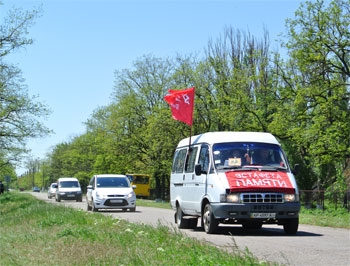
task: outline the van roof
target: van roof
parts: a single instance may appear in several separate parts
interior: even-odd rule
[[[58,181],[76,181],[79,179],[72,177],[61,177],[63,178],[59,178]]]
[[[221,132],[209,132],[197,135],[191,137],[191,144],[204,143],[213,144],[217,143],[234,142],[256,142],[274,144],[280,145],[276,138],[270,133],[262,132],[242,132],[225,131]],[[189,146],[189,138],[185,138],[179,142],[178,147]]]

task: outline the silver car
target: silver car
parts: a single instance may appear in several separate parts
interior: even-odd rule
[[[50,200],[53,196],[54,198],[56,193],[57,187],[57,183],[52,183],[48,189],[48,197]]]
[[[87,210],[97,211],[101,209],[122,209],[122,211],[127,211],[128,209],[132,212],[135,212],[136,208],[136,196],[133,190],[136,187],[131,185],[129,179],[125,175],[115,174],[104,174],[100,175],[96,175],[92,177],[87,188],[87,192],[86,196],[87,202]]]

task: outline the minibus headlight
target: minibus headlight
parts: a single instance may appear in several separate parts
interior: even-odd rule
[[[239,203],[240,199],[239,194],[230,194],[228,195],[227,196],[227,202],[234,203]]]
[[[284,197],[284,201],[287,202],[295,202],[296,200],[295,194],[285,194]]]

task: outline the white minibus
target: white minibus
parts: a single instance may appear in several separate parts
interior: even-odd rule
[[[282,225],[286,234],[296,234],[298,229],[300,205],[298,187],[293,173],[297,171],[298,165],[292,170],[279,142],[272,134],[260,132],[209,132],[181,140],[178,145],[174,154],[170,183],[170,201],[175,214],[175,222],[179,228],[193,228],[197,227],[198,218],[201,218],[201,225],[206,233],[216,233],[221,225],[228,224],[240,224],[245,229],[259,229],[265,224],[273,224]]]

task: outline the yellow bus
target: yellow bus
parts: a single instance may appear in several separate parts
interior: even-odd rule
[[[134,190],[135,193],[137,197],[150,197],[151,193],[151,180],[150,175],[144,174],[126,174],[126,175],[129,179],[132,185],[135,185],[136,187]]]

